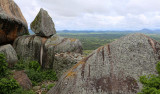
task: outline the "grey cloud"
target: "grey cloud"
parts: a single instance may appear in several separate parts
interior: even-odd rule
[[[29,24],[34,18],[38,12],[41,7],[42,7],[47,10],[49,14],[50,14],[54,21],[57,29],[100,29],[133,29],[152,28],[156,28],[160,27],[160,1],[158,0],[29,0],[15,0],[15,2],[19,5],[23,12],[23,13]]]

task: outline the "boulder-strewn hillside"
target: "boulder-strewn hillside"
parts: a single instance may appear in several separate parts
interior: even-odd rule
[[[0,0],[0,44],[2,44],[13,43],[13,42],[17,37],[25,34],[29,34],[28,32],[28,28],[27,23],[24,17],[21,12],[20,8],[17,5],[13,0]]]
[[[156,74],[156,70],[155,68],[156,64],[160,59],[160,43],[159,43],[152,39],[142,34],[130,34],[130,35],[120,38],[120,39],[109,44],[101,47],[96,50],[91,54],[72,67],[69,71],[63,74],[63,75],[55,87],[54,87],[46,94],[136,94],[142,87],[142,86],[138,80],[140,75],[152,74]]]

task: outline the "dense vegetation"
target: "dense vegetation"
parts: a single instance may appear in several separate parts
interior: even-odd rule
[[[11,70],[25,70],[26,73],[31,81],[33,86],[39,85],[44,81],[56,81],[57,79],[56,73],[54,71],[50,70],[43,70],[37,61],[27,61],[19,60],[19,61],[15,66],[13,69],[8,68],[8,65],[5,59],[5,56],[2,54],[0,54],[0,65],[1,63],[0,69],[1,73],[0,71],[0,94],[34,94],[36,93],[32,91],[34,90],[25,90],[21,88],[23,87],[20,87],[20,86],[13,77],[13,74]],[[47,86],[43,86],[46,87],[48,91],[50,88],[54,86],[54,84],[51,84]]]
[[[140,77],[140,81],[143,85],[143,88],[141,92],[137,94],[160,94],[160,63],[159,61],[156,67],[157,72],[158,70],[158,75],[151,74],[149,75],[142,76]]]

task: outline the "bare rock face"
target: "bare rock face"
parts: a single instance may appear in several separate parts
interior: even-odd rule
[[[109,44],[101,47],[96,50],[87,57],[82,60],[71,68],[68,72],[64,73],[63,75],[55,87],[54,87],[46,94],[136,94],[141,90],[142,86],[138,80],[139,76],[151,74],[155,74],[157,73],[155,67],[156,67],[156,63],[160,60],[160,43],[159,43],[152,39],[142,34],[130,34],[130,35],[120,38],[120,39]]]
[[[13,0],[0,0],[0,45],[2,44],[6,44],[11,43],[19,36],[27,34],[29,34],[28,29],[27,23],[24,17],[21,12],[20,8],[17,5]]]
[[[56,71],[57,77],[60,78],[64,72],[65,72],[75,64],[79,62],[80,60],[84,58],[80,53],[68,52],[64,52],[66,53],[56,53],[55,56],[53,67],[54,71]]]
[[[33,32],[37,34],[36,35],[44,37],[49,37],[55,34],[56,34],[55,26],[53,22],[51,17],[49,16],[47,11],[41,8],[40,11],[34,20],[31,24],[31,26],[30,26]]]
[[[82,46],[81,42],[77,39],[69,38],[64,38],[59,36],[55,34],[56,35],[54,35],[46,41],[45,46],[48,46],[54,48],[55,53],[59,53],[70,52],[81,53],[82,55],[82,49],[83,51]]]
[[[24,72],[25,71],[15,71],[14,74],[14,78],[19,84],[19,85],[23,87],[23,89],[24,89],[28,90],[32,88],[32,83],[28,77]]]
[[[54,51],[55,50],[51,51],[50,49],[46,49],[44,46],[45,42],[46,42],[47,38],[33,35],[27,35],[25,36],[21,36],[17,38],[14,42],[13,46],[16,51],[18,56],[25,60],[29,60],[30,61],[34,60],[39,62],[42,66],[44,68],[49,68],[53,66],[50,66],[50,62],[52,65],[54,57],[54,53],[50,53]],[[50,57],[51,56],[53,57]]]
[[[17,38],[14,42],[13,46],[16,51],[18,56],[25,60],[35,60],[39,62],[42,66],[44,68],[53,68],[53,66],[55,58],[54,58],[56,53],[69,52],[83,53],[82,52],[82,46],[80,41],[76,39],[72,39],[64,38],[58,36],[49,38],[43,37],[32,35],[27,35],[25,36],[21,36]],[[55,45],[53,44],[58,43]],[[60,64],[59,66],[61,66]]]
[[[9,67],[13,67],[18,61],[17,55],[16,52],[13,47],[9,44],[1,46],[0,47],[0,53],[4,54],[6,56],[6,60],[8,64]]]

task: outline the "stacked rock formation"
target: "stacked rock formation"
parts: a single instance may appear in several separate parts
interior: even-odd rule
[[[27,35],[19,37],[15,40],[13,45],[18,55],[19,56],[26,60],[35,60],[39,62],[42,66],[44,68],[52,68],[56,65],[57,67],[57,64],[53,64],[55,60],[55,55],[56,53],[73,52],[82,54],[82,46],[81,42],[77,39],[68,38],[64,38],[57,35],[56,36],[56,32],[54,24],[51,17],[48,14],[44,9],[40,9],[39,13],[31,24],[31,28],[34,33],[35,31],[35,35]],[[72,66],[74,64],[70,62]],[[66,68],[68,68],[67,66]]]
[[[47,11],[41,8],[38,14],[34,20],[31,24],[30,26],[32,30],[36,35],[44,37],[49,37],[55,34],[56,34],[55,26],[53,22],[51,17],[49,16]]]
[[[17,55],[11,44],[12,44],[15,39],[19,36],[29,34],[28,29],[27,23],[21,12],[20,8],[17,5],[13,0],[0,0],[0,53],[1,53],[5,54],[7,61],[9,64],[9,66],[13,66],[18,60]]]
[[[101,47],[96,50],[87,57],[82,60],[74,66],[67,72],[63,74],[63,75],[55,87],[54,87],[46,94],[136,94],[141,90],[142,86],[138,79],[139,79],[139,76],[144,75],[153,74],[157,74],[156,69],[156,67],[155,69],[157,63],[160,59],[160,43],[159,43],[145,35],[141,34],[132,34],[121,38],[120,39],[109,44]]]

